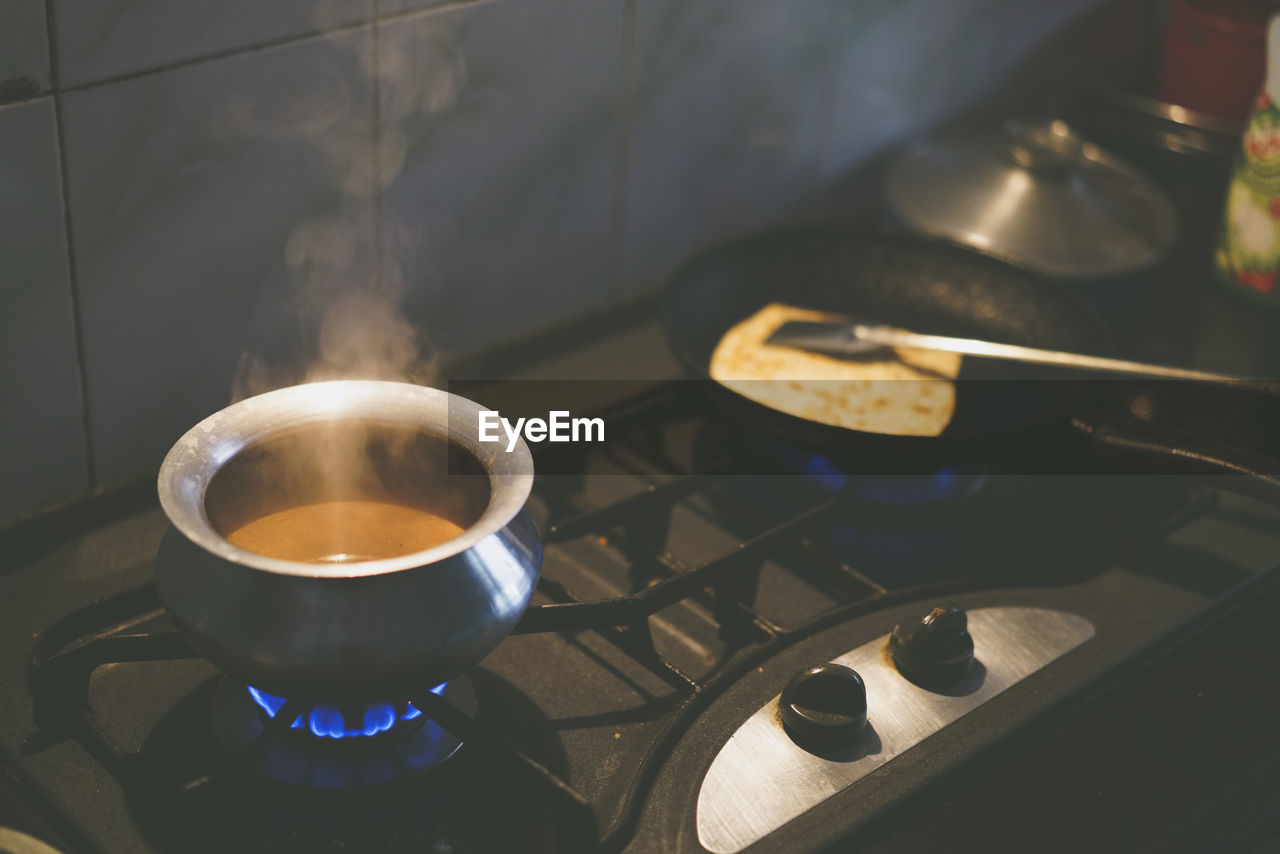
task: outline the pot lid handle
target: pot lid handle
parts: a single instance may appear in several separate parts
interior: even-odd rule
[[[1086,143],[1066,122],[1059,120],[1032,122],[1010,120],[1003,124],[1008,155],[1015,163],[1037,173],[1053,173],[1069,171],[1076,167],[1085,156]]]

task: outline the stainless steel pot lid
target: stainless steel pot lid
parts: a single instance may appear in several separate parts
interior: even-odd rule
[[[1170,248],[1176,232],[1175,214],[1166,196],[1141,173],[1080,137],[1064,122],[1058,120],[1034,123],[1008,122],[1001,130],[959,130],[919,144],[891,163],[886,180],[886,196],[892,212],[906,225],[925,234],[952,239],[1051,277],[1066,279],[1097,278],[1136,271],[1156,263]]]

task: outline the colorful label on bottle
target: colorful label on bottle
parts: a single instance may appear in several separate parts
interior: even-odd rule
[[[1264,91],[1258,98],[1243,135],[1242,149],[1228,189],[1223,230],[1219,240],[1215,260],[1218,274],[1231,288],[1242,288],[1255,295],[1263,296],[1280,303],[1280,293],[1277,289],[1277,273],[1280,269],[1280,109]]]

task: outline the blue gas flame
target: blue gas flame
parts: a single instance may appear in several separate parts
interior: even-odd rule
[[[317,737],[339,739],[364,736],[371,737],[392,728],[397,720],[408,721],[420,717],[422,713],[410,703],[405,703],[405,711],[398,715],[395,707],[392,703],[381,702],[371,704],[366,708],[357,726],[348,728],[348,721],[335,705],[316,705],[308,712],[301,715],[290,724],[290,729],[301,729],[305,727]],[[285,704],[285,700],[248,685],[248,692],[260,709],[270,718],[274,718]],[[442,694],[447,683],[442,683],[431,689],[432,693]]]
[[[803,452],[783,445],[779,450],[784,460],[826,492],[837,493],[843,490],[849,480],[848,473],[828,458],[818,454]]]
[[[946,465],[929,475],[852,475],[839,464],[824,456],[787,446],[782,446],[778,449],[783,461],[820,488],[830,493],[847,492],[865,502],[891,507],[926,506],[973,492],[985,480],[985,476]]]

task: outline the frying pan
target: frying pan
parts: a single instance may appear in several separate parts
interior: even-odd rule
[[[670,277],[662,308],[664,330],[673,353],[691,375],[708,379],[711,357],[720,339],[733,326],[772,301],[851,316],[919,331],[1108,356],[1112,340],[1101,318],[1073,292],[1006,263],[956,245],[908,235],[827,229],[764,232],[736,240],[684,264]],[[956,387],[956,406],[951,422],[939,436],[896,436],[836,427],[787,414],[715,385],[717,400],[743,418],[791,442],[844,458],[854,456],[865,464],[874,460],[911,460],[925,464],[989,453],[993,447],[1007,447],[1011,438],[1032,439],[1041,431],[1071,429],[1094,445],[1156,460],[1160,471],[1202,474],[1248,474],[1262,479],[1261,489],[1272,501],[1280,496],[1279,466],[1259,456],[1177,435],[1145,423],[1108,424],[1099,388],[1107,384],[1009,362],[965,358]]]

